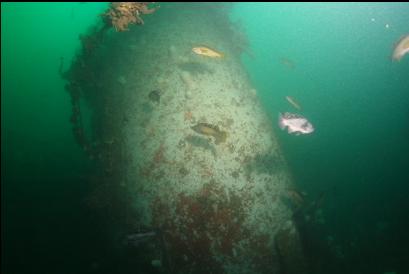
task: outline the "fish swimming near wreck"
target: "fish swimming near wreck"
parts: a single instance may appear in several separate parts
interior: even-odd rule
[[[149,241],[153,239],[157,236],[157,232],[155,231],[148,231],[146,232],[139,232],[135,233],[127,234],[123,241],[123,244],[127,246],[129,246],[138,247],[139,245]]]
[[[191,129],[200,134],[208,136],[213,136],[215,139],[215,144],[218,144],[225,141],[227,137],[227,132],[223,131],[222,131],[216,126],[206,123],[199,123],[196,125],[191,127]]]
[[[293,205],[298,208],[298,207],[302,206],[302,205],[305,201],[304,197],[306,196],[306,193],[300,191],[296,189],[288,189],[286,194],[288,198]]]
[[[293,134],[297,135],[304,134],[309,134],[313,132],[315,130],[313,126],[306,118],[301,115],[287,112],[283,113],[285,114],[279,113],[279,120],[278,118],[279,127],[284,130],[286,127],[287,129],[289,134],[295,133]]]
[[[400,39],[397,43],[395,47],[393,52],[392,59],[396,61],[400,61],[403,57],[405,54],[409,52],[409,34]]]
[[[294,98],[290,96],[287,96],[285,97],[288,102],[294,107],[299,110],[301,110],[301,106],[300,105]]]
[[[153,102],[159,103],[160,101],[161,94],[160,90],[154,90],[150,92],[149,95],[149,99]]]
[[[202,46],[200,47],[193,47],[192,50],[195,54],[204,56],[212,58],[223,58],[224,56],[224,54],[212,49],[207,47]]]
[[[287,58],[284,57],[280,59],[280,63],[290,69],[294,69],[295,67],[295,63],[291,60]]]

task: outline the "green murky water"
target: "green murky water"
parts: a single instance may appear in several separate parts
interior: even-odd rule
[[[408,173],[409,161],[409,57],[405,56],[400,62],[392,62],[391,56],[394,45],[408,30],[409,3],[373,4],[368,3],[342,4],[259,4],[237,3],[228,11],[231,19],[248,37],[248,46],[241,57],[258,97],[269,116],[298,190],[306,193],[305,200],[312,202],[320,200],[320,208],[314,212],[315,225],[306,227],[306,249],[315,251],[308,257],[314,273],[408,273],[409,241],[408,231],[409,225]],[[59,73],[68,69],[75,54],[81,50],[79,35],[85,33],[107,7],[108,3],[25,3],[2,3],[1,8],[1,111],[2,249],[2,273],[116,273],[164,273],[159,269],[141,270],[129,269],[129,254],[125,255],[104,241],[107,230],[100,225],[110,221],[88,209],[88,198],[93,186],[88,183],[89,174],[94,174],[98,168],[86,155],[74,139],[70,123],[71,109],[70,97],[64,88],[66,82]],[[276,122],[278,113],[287,111],[301,113],[313,123],[315,130],[311,135],[296,136],[280,130]],[[166,8],[174,4],[163,4],[160,10],[145,18],[145,26],[131,26],[141,32],[156,20],[173,20],[166,16]],[[286,101],[285,96],[292,96],[301,106],[301,111],[295,109]],[[184,4],[177,4],[181,10]]]

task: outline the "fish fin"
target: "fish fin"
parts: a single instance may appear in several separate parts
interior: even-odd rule
[[[227,136],[227,132],[220,132],[219,134],[215,135],[215,144],[217,145],[221,143],[226,141]]]
[[[283,117],[281,113],[279,113],[278,118],[278,122],[279,126],[283,131],[285,128],[285,126],[283,121],[284,121]]]
[[[288,127],[288,133],[291,133],[289,134],[296,132],[295,130],[291,129],[291,127]],[[297,136],[297,133],[296,134]]]

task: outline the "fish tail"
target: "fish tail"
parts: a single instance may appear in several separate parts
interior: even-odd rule
[[[215,135],[215,143],[216,145],[226,141],[227,136],[227,132],[220,132],[220,133]]]
[[[282,130],[285,129],[284,120],[284,119],[281,113],[279,113],[278,116],[278,122],[279,126]]]

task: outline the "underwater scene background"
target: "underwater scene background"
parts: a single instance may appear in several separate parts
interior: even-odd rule
[[[408,33],[409,3],[161,3],[117,6],[106,3],[1,3],[1,211],[2,273],[409,273],[409,141],[409,56],[393,61],[392,54],[397,42]],[[287,111],[310,122],[315,129],[308,134],[291,134],[279,127],[278,116]]]

